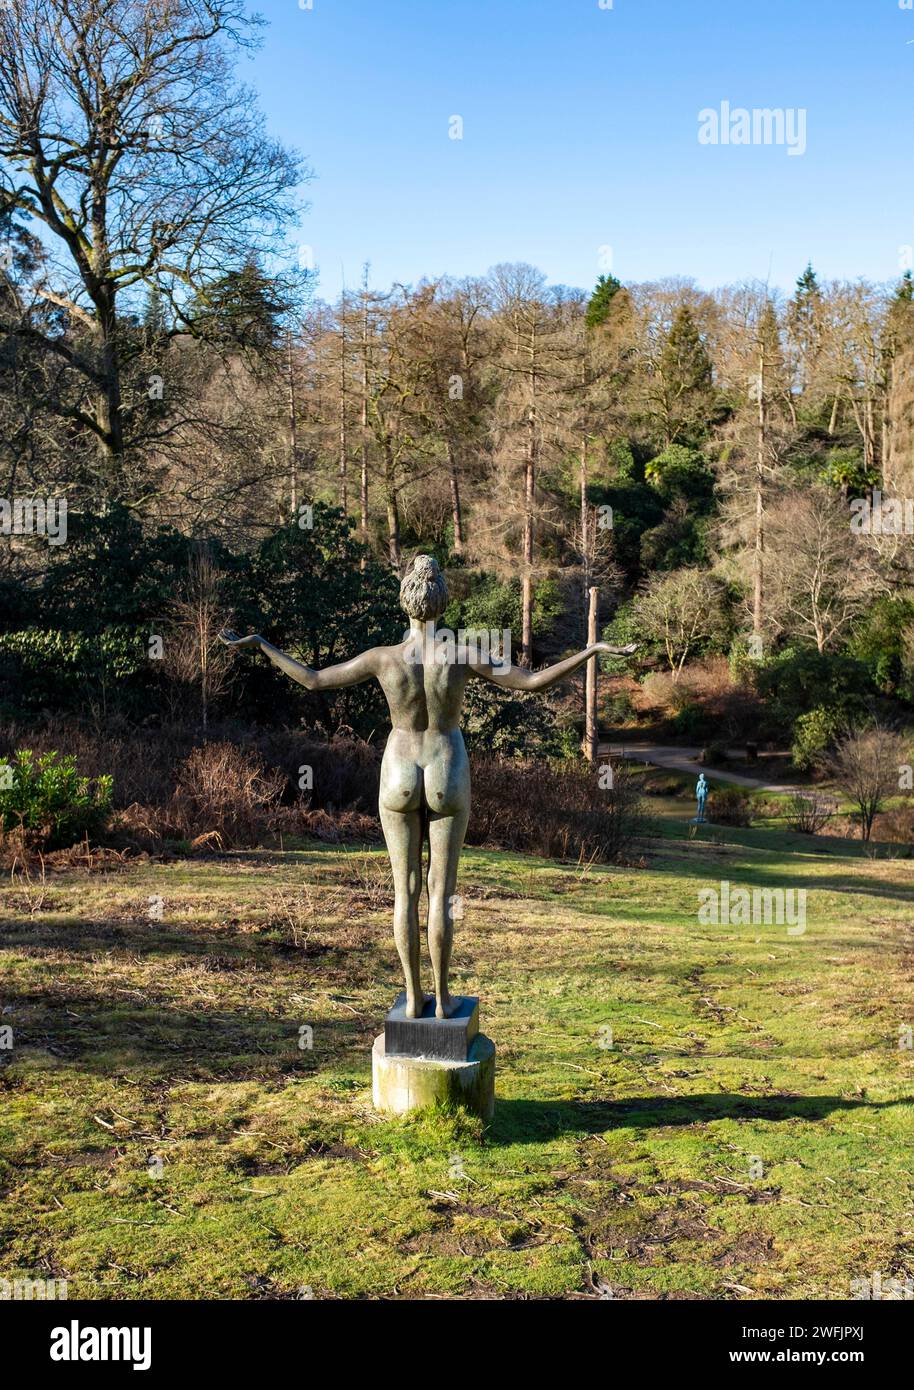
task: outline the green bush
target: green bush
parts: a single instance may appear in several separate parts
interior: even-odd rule
[[[899,695],[909,701],[914,693],[912,685],[908,643],[908,635],[914,622],[914,602],[911,598],[892,595],[884,595],[874,600],[860,620],[847,646],[847,655],[865,665],[874,684],[882,694]]]
[[[103,701],[115,690],[148,673],[149,665],[145,653],[145,632],[120,626],[94,633],[32,627],[0,634],[0,654],[6,683],[12,693],[12,707],[31,712],[45,707],[71,709],[84,708],[87,701]]]
[[[660,658],[661,652],[660,645],[647,640],[636,620],[633,603],[630,601],[620,606],[609,623],[605,624],[600,634],[600,639],[615,645],[623,646],[633,642],[639,643],[639,648],[635,660],[653,657]],[[599,663],[599,670],[614,675],[631,675],[633,670],[633,658],[602,656]]]
[[[645,479],[667,498],[675,494],[710,505],[714,487],[714,475],[701,451],[679,444],[671,444],[645,465]]]
[[[580,738],[571,728],[560,726],[553,706],[536,695],[525,692],[503,692],[482,681],[472,681],[467,686],[464,710],[463,728],[469,750],[477,754],[488,752],[501,758],[532,757],[560,759],[577,756],[580,750]]]
[[[113,780],[110,776],[92,778],[79,775],[74,757],[50,752],[35,759],[31,750],[17,750],[13,763],[0,766],[0,827],[6,833],[19,829],[31,843],[49,848],[66,847],[103,829],[111,808]]]
[[[731,679],[736,683],[754,689],[759,670],[761,657],[753,657],[750,651],[749,643],[746,637],[739,634],[732,642],[728,655],[728,662]]]
[[[757,809],[755,797],[749,790],[736,786],[713,790],[709,795],[707,809],[707,817],[712,823],[740,827],[747,827],[751,825],[753,815]]]
[[[863,663],[838,653],[820,653],[814,648],[797,646],[786,648],[757,664],[756,687],[763,700],[771,705],[773,713],[785,728],[792,728],[798,718],[821,707],[839,708],[846,720],[855,719],[866,713],[872,697],[872,685],[869,673]]]
[[[795,723],[791,752],[792,762],[797,769],[807,771],[814,768],[823,754],[833,741],[843,722],[842,712],[831,706],[818,706],[805,714],[798,717]]]
[[[706,715],[701,706],[693,701],[686,700],[676,712],[672,720],[672,728],[675,735],[683,737],[700,737],[701,730],[706,721]]]
[[[479,630],[500,632],[506,628],[512,633],[512,645],[518,646],[522,625],[521,584],[519,580],[502,581],[490,575],[484,575],[474,580],[468,592],[462,598],[452,598],[442,618],[442,625],[452,629]],[[531,619],[534,637],[540,638],[548,635],[563,610],[562,592],[556,581],[547,578],[534,585]]]
[[[630,694],[623,690],[613,694],[607,703],[604,715],[606,721],[611,727],[628,725],[637,722],[637,715]]]

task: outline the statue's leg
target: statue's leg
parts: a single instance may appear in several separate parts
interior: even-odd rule
[[[412,1018],[420,1016],[427,997],[421,989],[419,923],[418,913],[422,875],[422,832],[420,810],[393,811],[380,804],[379,811],[393,873],[395,901],[394,912],[394,936],[404,973],[406,988],[406,1015]]]
[[[438,1017],[449,1017],[458,1006],[449,993],[448,978],[453,938],[453,901],[456,890],[459,856],[464,840],[470,810],[466,807],[452,815],[429,814],[429,863],[427,881],[429,911],[428,920],[428,943],[436,990],[436,1013]]]

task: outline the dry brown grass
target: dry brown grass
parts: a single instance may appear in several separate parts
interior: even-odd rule
[[[13,746],[26,741],[38,752],[61,747],[76,754],[80,771],[92,775],[113,772],[115,810],[108,839],[121,853],[210,852],[312,838],[331,844],[348,842],[376,843],[382,840],[377,804],[381,749],[357,739],[339,737],[326,743],[293,731],[261,732],[224,728],[205,741],[183,727],[106,735],[53,722],[40,731],[6,730],[6,741]],[[473,799],[467,842],[518,850],[549,858],[610,862],[623,854],[636,828],[639,799],[634,785],[623,771],[614,768],[615,787],[601,788],[598,770],[582,763],[505,759],[471,756]],[[311,770],[311,788],[305,792],[298,786],[303,767]]]

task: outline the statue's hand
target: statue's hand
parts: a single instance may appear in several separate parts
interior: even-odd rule
[[[219,637],[222,642],[228,646],[244,648],[261,646],[263,639],[259,634],[251,634],[246,636],[240,637],[231,630],[225,629],[219,633]]]
[[[633,654],[638,648],[638,643],[631,643],[623,647],[617,647],[605,642],[601,642],[597,644],[599,650],[609,655],[620,656]]]

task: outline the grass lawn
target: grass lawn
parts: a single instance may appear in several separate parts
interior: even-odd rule
[[[70,1296],[87,1298],[537,1297],[847,1298],[854,1276],[914,1278],[914,1053],[900,1046],[903,1026],[914,1024],[914,862],[867,858],[838,841],[822,856],[774,831],[707,839],[656,838],[647,844],[644,868],[583,870],[496,852],[467,851],[460,885],[466,901],[455,952],[457,989],[482,995],[482,1027],[498,1045],[497,1116],[488,1132],[459,1112],[382,1120],[370,1107],[370,1045],[399,986],[384,852],[320,847],[49,875],[45,888],[7,884],[0,899],[0,1024],[13,1028],[13,1048],[0,1053],[0,1277],[66,1278]],[[807,888],[807,932],[791,937],[783,926],[704,926],[697,921],[698,890],[726,880],[744,886]]]

